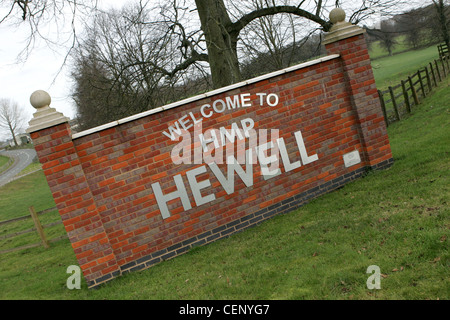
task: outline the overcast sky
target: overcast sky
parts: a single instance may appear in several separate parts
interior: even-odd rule
[[[0,24],[0,98],[7,98],[17,102],[26,115],[26,122],[25,129],[35,110],[31,105],[29,101],[30,95],[36,90],[44,90],[48,92],[52,99],[51,107],[62,113],[67,117],[74,118],[75,114],[75,109],[70,97],[72,84],[69,75],[69,68],[64,66],[60,73],[67,51],[63,47],[59,49],[59,53],[54,50],[56,48],[51,48],[43,41],[36,43],[31,54],[24,61],[18,61],[18,57],[21,52],[26,46],[26,40],[29,34],[29,28],[26,21],[17,26],[13,26],[6,24]],[[107,8],[112,6],[119,7],[128,0],[108,0],[106,1],[99,1]],[[0,132],[0,141],[11,138],[7,134]],[[70,34],[70,24],[68,24],[67,30]],[[0,9],[0,15],[6,11]]]
[[[26,40],[30,32],[27,22],[22,22],[13,27],[6,23],[0,24],[0,98],[8,98],[17,102],[26,115],[26,122],[25,129],[35,110],[29,103],[29,97],[34,91],[39,89],[47,91],[52,98],[51,106],[68,117],[75,118],[75,108],[70,96],[72,84],[70,77],[70,70],[67,65],[61,70],[70,42],[65,46],[55,46],[51,48],[43,41],[37,42],[27,60],[17,61],[17,57],[26,46]],[[104,10],[111,7],[120,8],[130,0],[99,0],[99,4]],[[66,23],[66,30],[59,29],[58,37],[64,40],[64,35],[71,35],[70,23]],[[0,141],[10,137],[0,132]],[[0,7],[0,18],[5,14],[5,9]],[[55,26],[49,26],[49,32],[55,32]],[[22,14],[18,13],[18,20]],[[78,30],[82,29],[80,24]],[[40,31],[47,32],[41,28]],[[71,38],[66,36],[66,40]],[[69,17],[71,13],[67,12]]]

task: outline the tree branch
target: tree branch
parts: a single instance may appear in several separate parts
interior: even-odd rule
[[[319,16],[320,12],[322,8],[322,0],[319,0],[317,4],[316,14],[314,15]]]
[[[242,17],[237,21],[228,26],[227,29],[230,34],[237,34],[246,26],[255,19],[260,18],[265,16],[274,15],[280,13],[287,13],[303,17],[315,22],[322,26],[324,31],[328,31],[331,27],[331,22],[323,20],[320,16],[311,13],[298,7],[292,6],[275,6],[266,8],[258,9],[247,14]]]
[[[187,59],[178,65],[171,71],[170,72],[162,68],[159,68],[160,71],[167,76],[171,78],[175,76],[176,73],[182,70],[186,69],[193,64],[200,61],[209,62],[209,58],[207,54],[200,54],[195,51],[193,51],[191,57]]]
[[[0,24],[4,22],[2,21],[5,21],[11,14],[13,10],[16,3],[17,2],[13,2],[12,6],[11,7],[9,12],[0,20]]]
[[[122,67],[117,78],[118,80],[124,72],[128,69],[135,66],[144,65],[148,65],[156,70],[162,74],[170,78],[174,77],[179,71],[187,69],[188,67],[197,62],[202,61],[208,62],[209,60],[207,54],[199,54],[195,52],[192,56],[176,66],[173,70],[169,71],[164,68],[159,66],[151,61],[138,61],[124,66]]]
[[[22,9],[23,13],[22,19],[25,21],[26,20],[28,5],[29,0],[16,0],[15,2],[18,4],[21,9]]]

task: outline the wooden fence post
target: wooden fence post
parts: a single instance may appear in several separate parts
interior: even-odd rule
[[[437,86],[437,82],[433,66],[432,62],[429,63],[429,64],[433,80],[435,88]]]
[[[393,89],[390,85],[389,88],[389,90],[391,97],[395,113],[397,121],[400,121],[400,117],[396,102],[395,97],[395,93],[394,95]]]
[[[440,62],[441,60],[442,67],[444,78],[446,78],[447,74],[446,75],[447,71],[445,67],[444,58],[442,57],[440,57]]]
[[[410,86],[413,96],[415,104],[416,105],[420,104],[419,103],[419,101],[418,96],[413,83],[411,76],[408,76],[408,79]]]
[[[418,71],[419,81],[421,86],[422,94],[423,92],[423,97],[427,96],[426,95],[425,93],[425,89],[424,87],[422,78],[421,74],[421,70]]]
[[[411,113],[411,107],[409,99],[409,96],[405,85],[405,81],[403,80],[401,80],[401,83],[404,96],[405,100],[406,108],[408,113]]]
[[[384,95],[383,95],[382,91],[378,90],[379,97],[383,113],[385,121],[386,127],[389,125],[387,115],[385,103],[384,99]]]
[[[432,85],[430,75],[427,67],[425,67],[426,75],[428,84],[429,92],[433,91],[432,90]]]
[[[437,74],[438,74],[439,82],[440,82],[442,81],[441,74],[439,69],[438,62],[437,60],[434,60]]]
[[[49,243],[47,239],[46,238],[44,231],[33,206],[32,205],[29,209],[30,213],[35,225],[37,231],[42,241],[42,244],[46,249],[49,248]]]

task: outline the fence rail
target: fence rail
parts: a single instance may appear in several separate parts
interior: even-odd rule
[[[29,209],[30,215],[27,215],[4,221],[0,221],[0,226],[10,224],[19,221],[28,219],[32,219],[34,223],[34,227],[12,233],[6,235],[0,236],[0,240],[3,240],[16,237],[25,234],[33,232],[37,232],[39,236],[41,241],[37,243],[33,243],[18,247],[2,250],[0,250],[0,254],[12,252],[35,247],[44,246],[45,248],[49,248],[50,244],[67,238],[67,234],[51,239],[47,239],[44,229],[52,227],[63,223],[61,220],[54,222],[42,225],[39,219],[39,216],[53,211],[58,209],[55,207],[36,212],[32,205]]]
[[[450,54],[449,50],[449,46],[448,48],[447,44],[443,43],[443,44],[438,45],[438,49],[440,57],[441,56],[448,56]]]
[[[447,50],[447,55],[441,55],[440,58],[431,62],[425,67],[418,70],[407,78],[403,80],[398,84],[394,86],[390,86],[384,91],[378,90],[378,92],[385,119],[386,125],[400,120],[407,114],[411,113],[412,107],[420,104],[420,100],[426,97],[432,90],[436,86],[445,79],[450,72],[450,56]]]

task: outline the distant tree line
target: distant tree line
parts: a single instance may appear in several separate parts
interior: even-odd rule
[[[368,34],[369,44],[378,41],[380,44],[391,56],[395,47],[398,43],[397,38],[399,35],[403,35],[408,45],[415,49],[425,46],[442,42],[449,45],[450,15],[450,5],[446,4],[444,0],[433,0],[433,4],[424,7],[411,10],[380,22],[379,28],[366,28]]]

